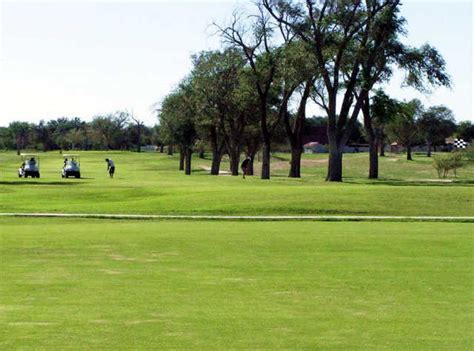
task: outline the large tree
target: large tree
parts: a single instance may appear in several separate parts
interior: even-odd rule
[[[421,140],[418,121],[423,113],[423,107],[420,101],[416,99],[414,99],[408,102],[399,102],[398,104],[397,111],[392,121],[389,123],[388,128],[393,140],[405,147],[407,156],[407,160],[412,160],[412,148],[414,144]]]
[[[165,97],[158,115],[160,121],[161,131],[172,144],[176,144],[180,146],[181,154],[184,158],[180,159],[184,162],[184,170],[186,175],[191,175],[191,162],[195,144],[198,138],[198,134],[196,129],[195,118],[196,105],[191,82],[189,77],[181,82],[178,88]]]
[[[203,52],[193,57],[194,67],[192,74],[192,80],[197,103],[198,125],[199,129],[203,131],[204,139],[208,140],[212,150],[212,157],[211,174],[218,175],[222,154],[226,148],[230,158],[232,175],[238,175],[238,169],[242,144],[242,136],[245,128],[246,118],[246,103],[244,69],[245,61],[240,53],[232,49],[228,49],[222,52],[218,51]]]
[[[424,139],[428,148],[426,156],[431,157],[432,148],[435,146],[444,144],[446,138],[452,135],[456,129],[456,125],[453,112],[445,106],[433,106],[423,112],[418,123],[419,124],[420,132]]]
[[[273,41],[273,29],[269,17],[265,14],[262,6],[258,6],[258,14],[254,16],[250,16],[246,19],[235,15],[230,26],[226,27],[216,26],[220,31],[223,38],[228,45],[239,50],[245,59],[249,67],[251,79],[258,97],[259,103],[260,128],[262,143],[262,166],[261,179],[270,179],[270,166],[272,133],[279,119],[272,117],[271,109],[272,91],[275,85],[275,80],[279,63],[278,52]]]
[[[26,122],[16,121],[10,123],[8,127],[14,142],[17,151],[17,155],[20,155],[21,150],[26,147],[27,143],[30,138],[30,133],[32,126]]]

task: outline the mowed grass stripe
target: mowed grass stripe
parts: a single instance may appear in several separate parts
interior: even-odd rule
[[[473,226],[468,223],[351,223],[179,221],[118,221],[86,219],[0,218],[0,252],[1,272],[0,295],[0,349],[108,349],[183,348],[220,349],[238,348],[347,349],[443,349],[470,350],[473,342]]]
[[[462,216],[320,216],[276,215],[270,216],[218,215],[157,215],[135,214],[111,214],[89,213],[0,213],[0,217],[48,218],[81,218],[104,219],[131,220],[197,220],[240,221],[335,221],[400,221],[417,222],[421,221],[462,222],[474,222],[474,217]]]

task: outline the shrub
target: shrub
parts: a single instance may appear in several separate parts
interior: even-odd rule
[[[445,155],[435,155],[433,158],[433,165],[437,172],[439,178],[446,178],[451,170],[456,178],[457,174],[457,170],[462,167],[463,167],[464,163],[464,156],[465,158],[464,152],[458,151]]]

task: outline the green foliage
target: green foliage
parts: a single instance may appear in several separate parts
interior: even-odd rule
[[[457,133],[456,133],[458,137],[463,139],[464,140],[470,142],[474,141],[474,124],[470,121],[464,121],[460,122],[457,128]]]
[[[452,135],[456,129],[455,119],[452,111],[445,106],[433,106],[423,112],[418,122],[420,133],[429,145],[440,145],[444,144],[446,138]]]
[[[420,101],[416,99],[414,99],[408,102],[401,102],[397,103],[396,112],[393,118],[388,125],[388,129],[391,139],[408,147],[420,140],[420,136],[418,126],[418,121],[423,111],[423,107]]]
[[[462,151],[457,151],[444,155],[435,155],[433,158],[433,165],[437,172],[439,178],[446,178],[451,170],[456,178],[457,174],[457,170],[464,166],[464,155]]]

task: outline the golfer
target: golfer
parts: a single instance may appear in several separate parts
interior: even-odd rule
[[[110,178],[113,178],[115,171],[115,166],[114,162],[110,159],[106,158],[105,160],[107,163],[107,168]]]
[[[248,157],[242,162],[241,167],[243,174],[243,179],[245,179],[245,177],[248,173],[249,169],[249,166],[251,159],[252,158]]]

